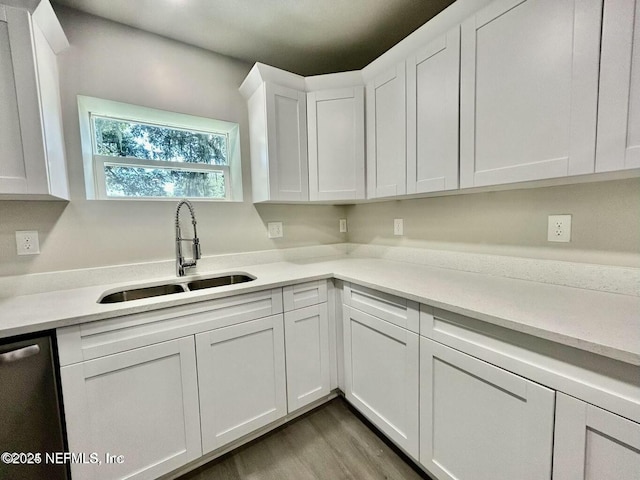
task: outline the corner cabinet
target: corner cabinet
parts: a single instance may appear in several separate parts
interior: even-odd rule
[[[300,76],[261,64],[256,64],[240,87],[241,92],[248,102],[253,203],[274,202],[305,201],[309,200],[306,112],[306,95],[304,91],[304,80]]]
[[[633,0],[622,0],[618,1],[605,1],[603,23],[598,118],[598,134],[596,162],[596,172],[601,172],[636,168],[640,168],[640,2]]]
[[[0,106],[0,144],[2,148],[2,161],[0,165],[0,199],[68,199],[69,197],[61,113],[58,71],[56,54],[68,47],[68,42],[48,1],[42,1],[32,14],[28,10],[0,4]]]
[[[347,88],[317,91],[307,93],[309,171],[309,188],[310,200],[332,201],[365,199],[365,180],[364,87],[351,87]]]
[[[253,197],[253,203],[268,202],[276,203],[313,201],[340,202],[365,198],[364,119],[364,86],[358,86],[359,72],[349,72],[315,77],[309,82],[316,87],[308,87],[306,78],[267,65],[256,63],[240,87],[240,92],[248,101]]]
[[[597,104],[602,0],[500,0],[492,3],[462,23],[461,58],[461,91],[460,148],[461,188],[501,184],[593,173],[595,157]]]

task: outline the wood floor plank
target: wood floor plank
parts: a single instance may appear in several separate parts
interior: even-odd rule
[[[417,471],[374,433],[347,405],[345,399],[337,398],[289,424],[182,477],[178,480],[413,480],[428,478],[424,473]]]

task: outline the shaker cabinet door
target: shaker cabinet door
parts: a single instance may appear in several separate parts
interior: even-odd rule
[[[275,201],[301,201],[309,199],[308,176],[306,110],[306,93],[267,82],[265,86],[266,100],[266,121],[268,152],[268,176],[270,200]]]
[[[407,67],[407,194],[422,193],[449,190],[458,188],[459,164],[459,85],[460,59],[460,28],[456,27],[446,34],[436,39],[408,58]]]
[[[420,337],[420,462],[440,480],[551,480],[555,391],[547,388],[426,338]]]
[[[640,478],[640,424],[636,423],[567,395],[558,392],[557,398],[555,432],[553,480],[602,480],[606,479],[625,480],[636,480]]]
[[[419,359],[418,355],[419,343],[417,334],[345,305],[343,319],[345,392],[347,400],[392,440],[414,458],[418,459],[418,377]]]
[[[288,411],[292,412],[314,401],[327,396],[330,392],[329,337],[329,328],[327,302],[284,313],[285,331]]]
[[[600,39],[602,0],[497,0],[462,23],[461,56],[461,187],[465,188],[594,173]]]
[[[375,198],[402,195],[406,194],[406,106],[405,63],[403,62],[370,81],[366,87],[367,109],[367,198]]]
[[[200,433],[195,349],[193,335],[67,366],[61,368],[62,391],[70,452],[97,453],[102,464],[71,462],[73,480],[154,479],[202,456]],[[106,464],[105,457],[106,453],[124,456],[124,462]]]
[[[286,387],[283,319],[281,314],[210,331],[196,335],[203,453],[208,453],[276,420],[286,415]]]
[[[596,171],[600,172],[636,168],[640,168],[640,2],[635,0],[605,1],[603,24],[598,117],[598,134],[596,164]]]
[[[353,87],[341,89],[312,92],[307,94],[309,170],[309,192],[310,200],[352,200],[365,198],[364,115],[364,87]]]

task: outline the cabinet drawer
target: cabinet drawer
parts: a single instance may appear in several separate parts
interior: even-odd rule
[[[398,326],[409,330],[415,333],[419,333],[419,307],[418,303],[395,296],[377,291],[364,287],[352,284],[345,284],[344,289],[344,304],[351,307],[372,315]]]
[[[212,300],[136,314],[63,328],[57,330],[60,364],[67,365],[152,344],[227,326],[276,314],[282,313],[282,297],[280,288]]]
[[[420,306],[420,331],[421,335],[541,384],[581,399],[640,423],[640,367],[557,343],[552,341],[425,305]]]
[[[325,302],[327,301],[327,280],[320,280],[287,286],[283,288],[283,293],[284,311],[290,311]]]

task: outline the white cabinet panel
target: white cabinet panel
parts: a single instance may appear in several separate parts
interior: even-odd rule
[[[73,480],[118,479],[153,479],[203,455],[201,450],[195,350],[193,336],[132,350],[61,368],[61,375],[69,448],[70,452],[98,452],[103,465],[71,463]],[[104,464],[104,454],[124,455],[124,463]]]
[[[269,179],[271,200],[308,200],[308,172],[307,149],[306,114],[306,104],[305,93],[270,83],[266,83],[267,136],[269,157]]]
[[[353,87],[343,89],[318,91],[307,93],[307,114],[309,158],[309,200],[352,200],[365,198],[364,121],[364,87]]]
[[[330,393],[329,336],[329,328],[327,302],[320,304],[285,313],[284,318],[285,330],[288,411],[291,412],[325,396]]]
[[[600,35],[602,2],[598,0],[497,0],[462,24],[461,59],[461,188],[592,173],[594,169]]]
[[[52,11],[43,11],[47,5],[40,5],[33,16],[25,9],[0,5],[0,102],[2,106],[0,114],[0,143],[3,157],[0,163],[0,195],[4,198],[68,198],[65,152],[62,125],[56,54],[50,45],[69,46],[61,30],[57,31],[58,38],[50,42],[34,19],[36,15],[51,28],[60,27]]]
[[[208,453],[286,415],[286,392],[283,320],[282,314],[214,330],[196,335],[203,453]]]
[[[627,480],[637,480],[640,476],[640,424],[636,423],[564,394],[558,392],[557,397],[555,430],[553,480],[600,480],[604,479]]]
[[[401,195],[406,194],[406,105],[405,62],[368,82],[366,87],[367,103],[367,194],[368,198],[374,198]]]
[[[457,27],[432,42],[407,59],[407,194],[449,190],[458,188],[459,140],[459,83],[460,61],[460,28]]]
[[[598,117],[598,131],[596,163],[596,171],[600,172],[633,168],[640,168],[640,2],[633,0],[605,1],[604,10]]]
[[[0,144],[3,150],[3,159],[0,163],[0,192],[23,192],[27,190],[27,183],[20,127],[15,81],[11,54],[8,22],[0,19],[0,105]],[[0,12],[4,13],[4,7],[0,5]]]
[[[423,337],[420,341],[420,462],[440,480],[531,480],[551,478],[554,407],[554,391]]]
[[[414,458],[418,459],[418,389],[419,347],[418,336],[414,333],[345,305],[343,318],[345,386],[345,393],[348,400],[392,440]]]

